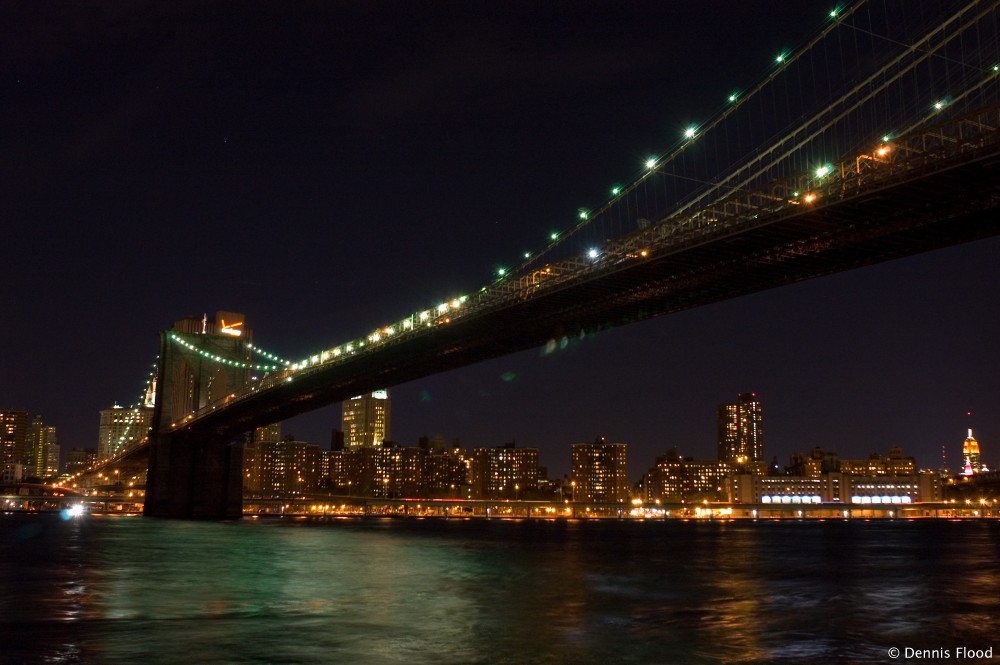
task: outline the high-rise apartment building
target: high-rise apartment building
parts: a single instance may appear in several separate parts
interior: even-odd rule
[[[21,409],[0,409],[0,471],[9,469],[13,472],[14,465],[19,465],[23,474],[23,466],[30,464],[27,447],[29,439],[28,411]]]
[[[655,465],[646,474],[643,481],[645,500],[650,502],[659,501],[670,503],[678,503],[684,501],[719,501],[726,499],[726,478],[735,471],[733,466],[727,462],[716,460],[699,460],[689,457],[684,457],[675,449],[670,449],[665,455],[657,457]],[[759,471],[752,465],[747,466],[755,472]]]
[[[243,459],[243,489],[246,496],[269,496],[274,493],[275,479],[278,473],[277,445],[281,440],[281,423],[274,423],[257,429],[247,436],[247,440],[244,444]]]
[[[603,438],[599,438],[593,443],[579,443],[571,445],[571,463],[573,488],[572,496],[575,501],[612,503],[626,501],[629,497],[629,485],[627,480],[626,457],[626,445],[622,443],[606,443]]]
[[[301,495],[315,490],[320,485],[321,452],[319,446],[295,439],[291,436],[281,439],[278,425],[272,425],[256,431],[254,440],[244,445],[244,478],[243,487],[245,496],[272,497]]]
[[[32,468],[33,475],[42,478],[58,475],[58,469],[59,449],[55,427],[45,425],[40,416],[36,416],[32,421],[28,445],[29,463]],[[52,464],[53,458],[55,462],[54,469]]]
[[[763,460],[763,444],[761,403],[757,400],[756,393],[740,393],[736,403],[718,406],[718,459],[739,466]]]
[[[145,406],[128,408],[118,405],[100,411],[98,454],[99,459],[105,459],[113,456],[124,449],[132,447],[142,442],[146,437],[151,424],[153,409]]]
[[[379,390],[355,397],[342,403],[342,430],[344,434],[344,450],[354,450],[359,448],[379,446],[390,437],[390,418],[391,414],[390,401],[387,390]]]
[[[517,448],[512,443],[492,448],[477,448],[473,450],[471,475],[473,498],[490,499],[521,499],[536,492],[539,478],[538,449],[532,448]]]

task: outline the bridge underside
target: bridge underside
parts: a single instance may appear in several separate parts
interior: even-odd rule
[[[884,183],[881,187],[822,206],[801,207],[775,214],[773,218],[759,217],[650,255],[641,261],[598,266],[589,277],[556,287],[540,288],[500,308],[457,317],[451,322],[337,363],[296,374],[292,381],[240,400],[194,421],[182,431],[160,435],[151,454],[147,514],[193,517],[229,517],[236,514],[234,497],[221,488],[204,495],[192,495],[192,487],[214,473],[197,467],[204,462],[235,483],[240,475],[233,460],[218,453],[219,442],[228,442],[257,427],[282,420],[364,392],[546,344],[550,340],[576,336],[820,276],[1000,234],[1000,160],[993,149],[983,156],[967,155],[926,175],[912,174],[904,181]],[[169,456],[171,466],[178,465],[179,478],[160,472]]]
[[[585,281],[536,292],[504,308],[463,317],[429,331],[333,365],[295,375],[293,382],[253,395],[193,423],[200,430],[231,439],[258,426],[276,422],[364,392],[535,347],[559,339],[634,322],[796,282],[1000,234],[1000,157],[992,155],[904,182],[891,183],[853,198],[768,219],[750,219],[743,225],[635,263],[608,266]]]

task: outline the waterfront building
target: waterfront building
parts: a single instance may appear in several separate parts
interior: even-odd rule
[[[270,496],[275,493],[280,462],[278,458],[277,446],[281,439],[281,428],[280,423],[275,423],[257,429],[248,435],[243,447],[243,486],[244,494],[248,496]]]
[[[839,471],[814,476],[794,475],[767,476],[752,474],[734,474],[726,480],[727,494],[727,501],[734,503],[810,503],[825,503],[833,501],[842,501],[844,496],[844,477]]]
[[[571,472],[574,485],[572,496],[575,501],[604,503],[623,502],[629,499],[629,486],[626,467],[626,443],[606,443],[603,438],[597,438],[594,443],[579,443],[571,445]]]
[[[889,504],[942,501],[943,497],[941,479],[936,473],[923,472],[905,476],[851,476],[847,478],[847,495],[843,500],[848,500],[853,504]]]
[[[763,454],[762,405],[757,399],[756,393],[740,393],[736,403],[717,406],[718,456],[718,460],[737,465],[744,465],[751,462],[764,461]]]
[[[372,392],[354,397],[342,403],[342,430],[344,434],[344,446],[348,451],[364,447],[375,447],[390,439],[391,402],[387,390],[377,390]]]
[[[332,450],[327,452],[328,476],[327,484],[333,493],[388,498],[467,498],[469,482],[470,462],[462,449],[455,447],[448,449],[430,449],[425,445],[414,447],[402,447],[391,441],[378,446],[357,448],[353,450]]]
[[[321,477],[321,455],[319,446],[298,440],[291,436],[281,438],[279,425],[275,424],[257,430],[250,441],[244,444],[244,476],[243,487],[245,496],[262,497],[289,496],[303,495],[319,488]]]
[[[683,502],[686,490],[684,475],[684,460],[679,453],[676,448],[671,448],[666,454],[657,457],[653,466],[644,477],[643,484],[645,500],[650,503],[658,501],[670,503],[678,503]]]
[[[686,460],[684,464],[684,471],[686,486],[685,498],[689,500],[695,500],[720,501],[724,500],[726,491],[725,482],[728,477],[737,470],[737,466],[731,462],[711,460]]]
[[[14,465],[19,465],[20,474],[23,475],[25,465],[29,462],[28,455],[29,426],[27,409],[0,409],[0,467],[6,471],[10,466],[10,476],[14,477]],[[17,480],[21,479],[20,475]]]
[[[149,406],[132,407],[128,408],[115,404],[111,408],[100,411],[98,451],[98,458],[102,460],[112,457],[122,451],[134,447],[146,439],[151,423],[153,408]]]
[[[319,487],[320,477],[320,446],[289,437],[281,443],[280,452],[283,458],[284,478],[278,493],[286,495],[301,495],[315,490]]]
[[[536,494],[539,480],[538,449],[532,448],[517,448],[512,442],[496,447],[474,449],[472,457],[472,490],[473,498],[486,499],[522,499]]]
[[[458,497],[464,496],[463,490],[470,485],[471,461],[462,449],[456,446],[448,449],[439,449],[431,448],[424,457],[423,488],[424,496],[431,498]]]
[[[647,502],[677,503],[699,501],[724,501],[727,495],[726,480],[736,470],[736,466],[728,462],[717,460],[698,460],[688,457],[682,457],[676,449],[672,448],[665,455],[657,457],[654,467],[647,472],[644,479],[644,497]],[[746,468],[756,470],[763,468],[763,463],[757,463]]]
[[[327,455],[327,482],[331,491],[340,494],[352,494],[352,488],[353,484],[350,471],[349,458],[352,454],[342,449],[331,449]]]
[[[874,475],[854,476],[835,471],[815,476],[764,476],[748,474],[734,474],[726,480],[728,494],[727,500],[734,503],[801,504],[837,503],[861,505],[887,505],[942,501],[941,481],[937,474],[925,472],[902,476]]]

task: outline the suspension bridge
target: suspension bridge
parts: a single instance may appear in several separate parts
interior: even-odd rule
[[[689,125],[665,153],[650,156],[636,176],[611,188],[600,204],[579,210],[573,227],[553,230],[544,247],[501,269],[479,288],[371,328],[369,333],[295,360],[284,360],[255,346],[235,328],[182,327],[162,333],[156,372],[157,396],[149,437],[90,470],[91,479],[115,465],[146,473],[146,515],[227,518],[241,514],[242,483],[240,447],[232,444],[257,428],[369,391],[530,348],[560,345],[593,332],[824,275],[1000,234],[1000,46],[997,2],[940,3],[860,2],[831,11],[821,29],[801,46],[774,54],[770,69],[753,85],[729,91],[721,108],[702,123]]]

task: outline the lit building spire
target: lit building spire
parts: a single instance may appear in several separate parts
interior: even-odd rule
[[[975,439],[971,428],[969,428],[967,436],[963,443],[963,467],[964,465],[963,475],[970,475],[978,473],[982,470],[980,458],[980,449],[977,440]]]

